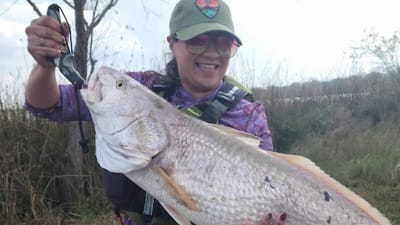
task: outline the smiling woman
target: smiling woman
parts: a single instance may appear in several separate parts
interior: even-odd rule
[[[260,138],[260,147],[265,150],[273,151],[271,133],[268,127],[264,106],[258,102],[252,102],[250,94],[233,83],[228,82],[225,76],[230,60],[236,53],[242,42],[235,31],[230,10],[227,4],[223,0],[203,1],[195,1],[181,0],[175,6],[170,19],[169,34],[167,38],[168,46],[173,56],[166,66],[166,75],[154,71],[138,72],[127,72],[128,75],[155,92],[159,94],[173,106],[184,109],[197,109],[197,118],[210,123],[217,123],[249,133]],[[109,88],[125,88],[116,86],[123,83],[116,83],[108,72],[89,84],[89,90],[94,91],[94,95],[84,94],[92,92],[82,91],[82,96],[86,97],[86,103],[82,101],[81,96],[75,96],[75,88],[71,85],[58,85],[55,76],[55,66],[48,61],[48,57],[56,57],[65,37],[59,33],[61,26],[55,19],[43,16],[32,21],[26,29],[28,40],[28,50],[37,63],[30,74],[26,90],[26,108],[35,115],[57,121],[71,121],[81,119],[97,123],[96,118],[101,116],[95,110],[91,116],[88,109],[99,100],[108,111],[113,111],[115,115],[134,113],[137,105],[129,103],[133,100],[141,99],[131,96],[130,100],[100,94]],[[172,219],[155,200],[119,171],[110,171],[110,167],[103,163],[99,163],[102,167],[105,191],[108,198],[116,206],[117,210],[131,211],[146,219],[160,219],[174,223]],[[106,130],[112,133],[107,133],[97,139],[97,144],[115,149],[124,149],[116,155],[109,155],[105,158],[125,157],[132,157],[126,153],[126,146],[136,146],[138,151],[146,151],[132,156],[142,159],[133,170],[148,166],[154,155],[151,151],[158,151],[164,147],[160,146],[163,142],[152,143],[151,137],[144,148],[125,143],[111,146],[110,142],[102,143],[110,136],[121,132],[132,124],[136,124],[136,120],[120,121],[105,122],[106,127],[96,126],[102,131]],[[148,120],[140,126],[145,130],[154,127],[154,122]],[[286,217],[278,217],[274,215],[274,224],[282,224]],[[126,225],[141,222],[127,217],[125,221]],[[130,86],[130,90],[118,91],[124,94],[134,91],[134,87]],[[104,162],[99,152],[97,156],[99,162]],[[272,216],[265,219],[268,223],[272,222]],[[246,222],[241,220],[234,223],[242,224]],[[136,140],[133,138],[127,138],[127,142]],[[163,127],[156,127],[159,133]],[[251,218],[259,220],[263,222],[263,218]],[[40,39],[45,38],[45,45]]]
[[[259,85],[266,79],[271,84],[284,84],[277,72],[266,74],[264,69],[268,60],[274,61],[266,66],[285,65],[292,74],[301,71],[314,71],[300,76],[289,76],[288,82],[307,80],[331,67],[346,48],[342,43],[347,43],[349,39],[347,35],[363,29],[355,24],[365,23],[369,26],[378,24],[380,19],[388,26],[397,26],[397,1],[340,1],[324,2],[308,0],[257,1],[243,3],[243,1],[227,0],[234,14],[235,28],[234,34],[239,36],[244,45],[239,48],[235,57],[229,59],[231,68],[233,63],[245,73],[237,74],[247,80],[253,71],[262,73],[253,84]],[[177,38],[171,42],[177,56],[181,50],[193,58],[191,66],[199,73],[198,81],[206,83],[216,70],[222,69],[225,58],[214,37],[208,37],[208,32],[203,33],[207,38],[207,45],[201,46],[201,51],[192,51],[186,42],[171,34],[168,30],[167,23],[169,14],[176,1],[154,0],[141,1],[146,10],[140,5],[134,5],[129,1],[120,1],[116,9],[118,13],[113,13],[104,23],[105,31],[100,31],[106,37],[98,49],[99,62],[128,70],[145,69],[157,67],[152,59],[165,53],[165,49],[171,50],[169,41],[161,41],[160,35]],[[26,2],[18,1],[9,11],[0,15],[0,50],[0,84],[14,88],[23,95],[23,85],[17,86],[15,80],[9,79],[18,76],[25,76],[33,63],[32,57],[27,57],[26,45],[30,42],[24,35],[24,28],[36,14]],[[207,106],[211,102],[221,103],[219,96],[235,99],[235,95],[223,95],[232,90],[228,88],[228,92],[223,91],[224,86],[204,97],[196,97],[183,86],[179,77],[178,64],[176,60],[165,66],[165,72],[176,76],[167,77],[154,72],[130,72],[129,75],[154,90],[158,89],[172,105],[183,108],[195,105]],[[257,103],[253,103],[244,99],[239,99],[239,103],[219,117],[219,123],[255,133],[268,140],[270,134],[265,122],[263,107]],[[124,176],[104,170],[108,198],[121,208],[142,213],[145,197],[145,193]],[[43,108],[27,104],[28,109],[36,115],[59,121],[77,120],[78,116],[73,88],[67,84],[58,86],[53,83],[50,87],[41,86],[40,90],[62,90],[55,104],[49,102],[51,106]],[[58,80],[55,75],[37,65],[31,76],[40,75],[44,78],[42,82]],[[241,64],[236,59],[254,61],[249,68],[244,68],[246,64]],[[111,51],[118,52],[103,61],[99,57]],[[86,110],[83,115],[87,121],[92,119]],[[269,150],[268,141],[264,141],[262,148]],[[164,217],[162,209],[153,215]],[[44,10],[48,5],[48,1],[38,7]],[[10,4],[6,1],[0,1],[0,12],[4,4]],[[267,214],[274,218],[279,218],[279,213]],[[132,55],[138,56],[131,65],[128,61],[132,59]],[[345,75],[336,70],[335,76]],[[40,45],[40,40],[36,38],[37,43],[29,43]],[[398,164],[394,172],[400,172]],[[55,96],[47,92],[44,96]],[[375,31],[381,32],[379,25]],[[137,39],[138,45],[132,45]],[[105,45],[109,49],[100,49]],[[127,23],[129,29],[124,28]],[[203,46],[207,46],[204,53]],[[7,90],[1,88],[2,93]],[[156,207],[161,207],[155,202]],[[288,219],[293,215],[288,214]],[[384,11],[384,15],[378,14]],[[187,79],[191,82],[196,80]],[[23,20],[22,24],[17,22]],[[114,27],[118,28],[116,33]]]

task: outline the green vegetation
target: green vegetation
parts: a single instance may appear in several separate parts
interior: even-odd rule
[[[399,107],[400,93],[397,76],[373,73],[363,77],[352,77],[344,79],[338,79],[327,82],[312,82],[280,88],[276,87],[263,90],[255,90],[258,99],[262,99],[267,107],[267,112],[274,137],[274,143],[277,151],[303,155],[309,158],[330,175],[366,199],[388,217],[393,224],[400,225],[400,137],[399,120],[400,112]]]
[[[371,74],[364,77],[353,77],[325,82],[312,82],[284,87],[272,87],[254,90],[256,99],[264,102],[273,134],[276,150],[296,154],[305,155],[329,174],[369,201],[388,217],[394,225],[400,225],[400,161],[399,96],[398,83],[390,76],[379,74]],[[65,172],[68,155],[65,150],[69,125],[51,122],[33,117],[20,106],[10,105],[0,98],[0,171],[0,224],[111,224],[113,219],[112,208],[104,197],[99,169],[94,156],[94,146],[90,146],[90,153],[82,156],[84,166],[79,174]],[[93,134],[93,130],[89,126],[87,134]],[[80,183],[75,184],[77,177]],[[93,137],[89,137],[94,144]]]

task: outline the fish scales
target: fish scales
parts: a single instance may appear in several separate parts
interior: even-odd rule
[[[331,224],[345,224],[348,220],[346,215],[348,211],[345,206],[348,202],[344,201],[341,205],[332,201],[326,201],[323,192],[331,189],[318,184],[312,177],[301,174],[298,169],[286,165],[284,167],[276,159],[265,160],[256,160],[261,158],[256,158],[251,161],[247,161],[249,154],[230,154],[236,151],[250,147],[227,140],[207,130],[211,135],[222,141],[214,145],[208,145],[207,137],[195,137],[200,141],[186,147],[197,151],[192,154],[186,154],[181,152],[178,135],[174,136],[176,141],[167,151],[163,159],[169,164],[173,162],[174,171],[171,177],[185,189],[195,200],[204,211],[200,213],[194,211],[190,218],[197,224],[256,224],[256,220],[261,218],[266,211],[275,212],[285,212],[289,215],[287,224],[321,224],[331,218],[345,218],[335,223],[332,220]],[[161,190],[166,188],[162,183],[157,190],[150,190],[158,185],[147,185],[148,190],[158,199],[163,199],[170,194]],[[144,187],[156,174],[140,178],[135,176],[135,172],[126,175]],[[192,126],[185,126],[181,124],[179,134],[187,132],[196,133],[205,131]],[[354,221],[354,224],[370,224],[361,217]],[[170,206],[180,205],[179,201],[163,202]],[[335,193],[331,191],[332,199],[340,199]],[[191,157],[180,157],[181,153]],[[306,223],[304,217],[311,218]],[[190,134],[185,139],[190,141]],[[268,183],[264,177],[269,176]],[[260,163],[269,164],[267,166]],[[294,221],[302,221],[297,223]]]
[[[128,76],[110,68],[102,67],[90,79],[88,89],[81,90],[81,94],[91,113],[96,128],[96,154],[99,164],[111,172],[123,173],[130,179],[155,197],[180,225],[189,225],[191,221],[198,225],[221,224],[241,225],[258,223],[267,212],[276,215],[284,212],[288,215],[285,224],[290,225],[340,224],[369,225],[375,224],[385,225],[390,223],[387,219],[365,201],[326,175],[310,161],[302,157],[269,152],[258,149],[245,134],[225,128],[220,129],[182,113],[167,102]]]

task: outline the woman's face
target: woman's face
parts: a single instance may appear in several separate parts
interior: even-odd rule
[[[179,76],[182,84],[185,89],[194,96],[197,97],[205,96],[215,90],[221,82],[226,72],[230,59],[229,57],[222,57],[215,47],[215,43],[208,46],[206,50],[200,54],[194,54],[188,43],[185,41],[175,40],[169,35],[168,40],[170,48],[176,59],[178,67]]]

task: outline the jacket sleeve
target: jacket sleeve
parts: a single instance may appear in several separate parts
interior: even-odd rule
[[[260,139],[260,148],[265,149],[263,150],[273,151],[273,145],[271,132],[268,125],[268,122],[264,107],[260,102],[250,102],[244,99],[243,99],[236,105],[230,110],[225,113],[221,118],[220,122],[225,125],[239,130],[247,132],[261,138]]]
[[[247,128],[248,132],[260,137],[261,138],[260,147],[261,148],[265,150],[272,151],[273,151],[273,145],[271,132],[269,128],[268,121],[265,111],[264,106],[260,103],[256,102],[253,110],[251,114],[250,115],[249,122]]]
[[[78,91],[78,96],[76,96],[76,88],[72,85],[59,85],[60,91],[60,96],[57,102],[53,107],[46,109],[41,109],[33,107],[29,103],[25,101],[25,105],[26,109],[34,115],[41,118],[45,118],[53,121],[62,122],[74,121],[79,120],[79,114],[78,114],[80,112],[81,119],[85,121],[92,121],[90,113],[86,105],[82,99],[80,94]],[[127,72],[127,75],[140,82],[148,87],[152,85],[152,83],[154,76],[146,75],[150,73],[134,72]],[[78,113],[78,108],[79,106],[79,111]],[[78,105],[77,102],[80,104]]]
[[[25,101],[26,109],[34,115],[41,118],[45,118],[50,120],[59,122],[74,121],[79,119],[79,114],[80,112],[81,119],[87,121],[91,121],[91,117],[87,107],[81,97],[78,91],[78,95],[76,95],[76,88],[72,85],[59,85],[60,91],[60,96],[57,102],[53,107],[46,109],[41,109],[33,107],[29,103]],[[79,106],[79,112],[77,111]]]

